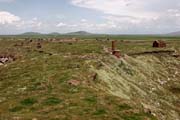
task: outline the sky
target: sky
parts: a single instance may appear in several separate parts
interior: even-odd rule
[[[78,31],[85,31],[93,33],[119,34],[159,34],[172,32],[176,31],[180,31],[180,0],[0,0],[0,34],[17,34],[27,32],[35,32],[48,33],[55,32],[64,33]]]

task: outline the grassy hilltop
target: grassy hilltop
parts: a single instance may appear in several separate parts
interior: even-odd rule
[[[172,56],[175,54],[180,54],[180,42],[178,37],[132,36],[109,36],[105,35],[99,36],[54,36],[60,40],[75,37],[80,39],[76,42],[63,42],[46,40],[44,38],[51,38],[51,35],[37,37],[45,40],[37,41],[36,36],[27,37],[32,38],[32,42],[24,39],[26,37],[22,36],[1,36],[0,41],[0,54],[12,54],[16,57],[15,61],[5,63],[4,65],[0,65],[0,119],[5,120],[85,120],[83,119],[92,120],[156,120],[161,119],[174,120],[180,118],[180,100],[179,102],[180,96],[180,58]],[[118,40],[117,47],[121,52],[123,57],[120,60],[103,50],[111,47],[111,42],[106,40],[108,38]],[[152,42],[156,39],[162,39],[166,40],[167,48],[152,48]],[[170,50],[175,51],[173,54],[159,53],[136,55],[136,53],[158,51],[160,50]],[[70,85],[68,82],[72,80],[78,81],[78,85]],[[37,43],[41,44],[42,48],[37,49]]]

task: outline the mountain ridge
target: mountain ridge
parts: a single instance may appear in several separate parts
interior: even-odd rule
[[[177,32],[172,32],[165,35],[176,36],[180,36],[180,31],[175,31]]]
[[[73,32],[63,33],[64,34],[57,32],[53,32],[45,34],[38,32],[26,32],[18,35],[90,35],[94,34],[86,31],[75,31],[77,32]]]

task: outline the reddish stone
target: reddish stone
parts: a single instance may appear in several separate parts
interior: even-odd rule
[[[116,41],[112,41],[112,51],[115,51]]]
[[[118,50],[114,50],[113,53],[113,55],[117,57],[118,58],[122,57],[121,56],[120,51]]]
[[[160,40],[157,40],[153,42],[153,47],[161,48],[166,47],[166,43],[165,42]]]
[[[76,80],[69,80],[68,83],[69,85],[78,86],[80,83],[80,81]]]

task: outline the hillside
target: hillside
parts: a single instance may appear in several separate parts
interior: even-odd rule
[[[175,32],[169,33],[166,35],[173,36],[180,36],[180,31]]]
[[[9,61],[4,64],[0,64],[0,118],[4,120],[85,120],[153,120],[175,120],[180,118],[180,108],[179,104],[180,94],[180,84],[179,80],[180,76],[180,57],[174,57],[173,54],[180,54],[180,41],[167,40],[168,48],[152,48],[152,41],[119,41],[117,44],[117,49],[121,49],[122,57],[119,59],[107,52],[106,49],[111,47],[111,43],[108,41],[87,40],[56,42],[45,40],[40,42],[41,48],[36,46],[40,43],[34,39],[31,41],[24,41],[16,39],[12,41],[13,40],[2,39],[0,42],[0,55],[3,56],[5,54],[15,58],[15,59]],[[147,51],[158,51],[160,50],[175,50],[176,52],[172,54],[166,53],[162,53],[142,54],[138,55],[134,53],[141,53]]]
[[[93,34],[85,31],[79,31],[75,32],[68,33],[65,35],[91,35]]]
[[[91,33],[89,33],[85,31],[78,31],[76,32],[65,33],[63,34],[57,32],[47,33],[49,34],[44,34],[36,32],[27,32],[19,35],[27,36],[31,36],[44,35],[44,36],[47,35],[56,35],[54,36],[63,35],[76,35],[80,36],[83,35],[81,36],[86,35],[94,35]]]
[[[35,32],[27,32],[19,35],[26,35],[24,36],[28,35],[27,36],[39,35],[43,35],[41,33]]]
[[[53,33],[49,33],[48,35],[52,35],[56,36],[61,35],[60,33],[56,32],[51,32]]]

